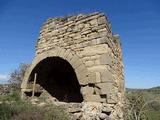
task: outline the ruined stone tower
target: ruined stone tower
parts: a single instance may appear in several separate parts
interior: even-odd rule
[[[97,119],[97,120],[102,119],[106,120],[110,119],[121,120],[123,119],[123,114],[122,110],[124,93],[124,81],[123,68],[121,46],[119,36],[112,33],[111,26],[108,20],[104,14],[100,13],[92,13],[94,14],[85,15],[71,16],[60,18],[52,18],[47,20],[42,27],[40,33],[39,38],[37,42],[36,49],[36,54],[30,66],[27,70],[21,87],[22,93],[22,97],[29,96],[39,96],[43,95],[43,92],[47,92],[50,96],[57,100],[57,102],[63,102],[67,104],[80,104],[80,110],[71,113],[81,116],[79,119],[84,119],[88,120]]]

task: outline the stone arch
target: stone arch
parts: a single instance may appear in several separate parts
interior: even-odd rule
[[[27,85],[29,82],[31,76],[32,76],[33,72],[38,65],[44,61],[48,59],[56,60],[60,60],[62,62],[66,65],[70,66],[70,69],[74,68],[73,69],[74,73],[72,72],[73,74],[75,73],[77,79],[77,83],[78,82],[80,86],[83,85],[84,85],[88,84],[89,78],[89,74],[85,66],[79,57],[70,50],[59,48],[55,48],[57,49],[47,51],[37,55],[34,59],[30,67],[28,68],[26,73],[25,74],[23,82],[21,86],[22,90],[23,93],[23,90],[27,89]],[[76,82],[77,86],[78,88],[78,85]],[[73,76],[75,75],[71,75]],[[75,98],[74,100],[76,100]]]

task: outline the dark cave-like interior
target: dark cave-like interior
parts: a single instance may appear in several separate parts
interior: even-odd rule
[[[82,102],[83,100],[83,98],[80,92],[80,86],[74,70],[68,61],[65,60],[59,57],[48,57],[40,62],[33,70],[30,76],[30,78],[29,82],[33,82],[34,80],[34,74],[36,73],[37,75],[36,84],[38,84],[46,90],[51,96],[55,97],[58,101],[65,102]]]

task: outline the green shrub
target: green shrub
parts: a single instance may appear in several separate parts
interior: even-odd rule
[[[11,116],[12,111],[9,105],[4,103],[2,104],[0,104],[0,120],[8,120],[12,117]]]
[[[63,108],[62,108],[55,106],[52,104],[49,105],[49,104],[43,107],[40,107],[32,105],[30,102],[20,100],[20,99],[17,94],[18,93],[13,93],[8,96],[4,96],[6,97],[2,100],[8,100],[8,102],[6,102],[6,101],[1,104],[0,105],[0,120],[69,120],[69,118],[68,114],[64,112]],[[17,100],[18,101],[13,101],[13,100]]]
[[[67,113],[65,113],[63,108],[51,105],[53,106],[51,108],[50,105],[48,106],[46,106],[45,110],[49,112],[45,112],[44,117],[45,115],[44,119],[47,120],[70,120],[70,119]]]
[[[30,111],[34,110],[34,108],[30,103],[19,101],[11,103],[11,101],[6,102],[8,103],[4,102],[1,104],[0,105],[0,120],[9,120],[13,117],[22,113],[24,113],[28,111],[32,112]]]
[[[20,114],[15,115],[10,119],[13,120],[45,120],[42,112],[36,111],[38,112],[24,112]],[[50,120],[51,120],[51,119],[50,118]]]
[[[7,95],[0,95],[0,101],[21,101],[20,93],[17,91],[13,91],[15,92],[10,93]]]
[[[124,112],[124,116],[125,120],[147,120],[148,118],[147,114],[148,108],[148,107],[144,98],[143,94],[140,92],[134,92],[132,93],[127,93],[126,96],[126,100]]]

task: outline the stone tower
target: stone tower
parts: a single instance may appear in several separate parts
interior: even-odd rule
[[[60,18],[52,18],[47,20],[42,27],[40,33],[38,41],[37,41],[35,58],[33,59],[32,63],[25,73],[25,76],[21,86],[22,97],[29,96],[41,96],[45,92],[49,94],[52,97],[58,102],[63,102],[66,104],[79,104],[81,110],[78,112],[74,112],[72,113],[78,115],[82,118],[87,120],[91,120],[96,118],[97,120],[102,119],[112,119],[119,120],[123,119],[123,112],[122,112],[124,93],[124,79],[121,46],[119,36],[112,33],[111,26],[108,20],[104,14],[100,13],[92,13],[94,14],[85,15],[71,16]]]

